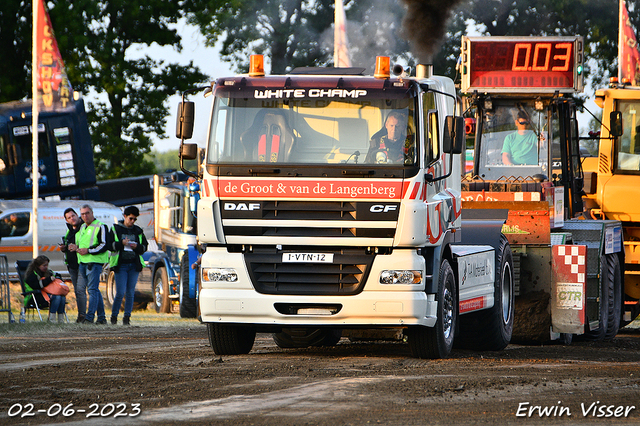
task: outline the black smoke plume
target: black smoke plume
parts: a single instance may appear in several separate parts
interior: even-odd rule
[[[407,6],[407,11],[403,21],[403,31],[404,35],[411,43],[413,52],[417,57],[420,63],[432,63],[432,57],[439,47],[445,34],[447,22],[451,11],[461,0],[402,0]]]

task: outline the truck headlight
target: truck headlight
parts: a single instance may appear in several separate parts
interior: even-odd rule
[[[385,284],[420,284],[422,281],[422,272],[415,270],[385,270],[380,273],[380,283]]]
[[[231,268],[202,268],[202,277],[203,281],[216,282],[234,282],[238,281],[238,276],[236,270]]]

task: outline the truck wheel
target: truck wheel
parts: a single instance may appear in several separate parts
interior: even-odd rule
[[[569,333],[562,333],[561,332],[560,337],[558,340],[561,345],[567,346],[571,345],[573,338],[573,334]]]
[[[306,348],[310,346],[310,343],[297,339],[292,335],[290,330],[282,329],[284,330],[278,333],[273,333],[272,337],[275,343],[278,347],[283,349],[298,348]]]
[[[180,316],[183,318],[197,318],[197,298],[189,298],[189,278],[190,268],[188,256],[186,250],[182,257],[180,265],[180,300],[179,298]]]
[[[156,270],[153,280],[154,286],[154,292],[155,304],[156,312],[161,313],[170,313],[169,287],[167,271],[164,267],[161,267]]]
[[[106,296],[104,301],[105,303],[105,308],[112,308],[116,293],[115,272],[110,270],[107,277],[106,284]]]
[[[201,310],[199,302],[199,294],[201,293],[202,289],[202,283],[200,277],[198,273],[197,278],[198,287],[197,292],[196,299],[197,317],[196,317],[202,324]]]
[[[434,327],[414,326],[410,327],[408,331],[408,338],[411,351],[414,357],[435,359],[442,358],[446,358],[452,350],[457,322],[457,299],[456,282],[454,274],[449,262],[445,258],[440,267],[438,285],[438,292],[436,296],[437,306],[437,320]]]
[[[621,322],[622,302],[622,274],[618,256],[615,254],[609,254],[605,256],[606,258],[606,270],[608,278],[608,293],[609,297],[608,304],[608,316],[607,329],[605,335],[605,339],[613,339],[616,335],[618,333]]]
[[[505,236],[501,235],[500,244],[497,250],[494,290],[494,306],[489,309],[461,316],[459,320],[460,328],[460,334],[457,338],[456,345],[466,349],[495,351],[504,349],[509,344],[512,335],[514,318],[514,299],[513,258],[510,246]]]
[[[216,355],[236,355],[249,353],[255,341],[256,332],[254,328],[246,326],[233,326],[216,323],[207,323],[207,327],[210,344]]]
[[[336,346],[340,340],[342,336],[342,329],[326,329],[325,332],[325,336],[319,344],[315,344],[314,346]]]
[[[310,346],[336,346],[342,335],[342,329],[332,329],[288,328],[284,328],[281,332],[273,334],[273,339],[277,346],[281,348],[306,348]]]
[[[611,293],[613,286],[614,276],[608,265],[608,255],[601,257],[600,276],[599,283],[601,291],[600,292],[599,314],[598,327],[585,333],[582,336],[583,339],[589,341],[596,341],[603,340],[608,333],[609,327],[609,312]],[[587,318],[587,320],[591,320],[591,318]]]

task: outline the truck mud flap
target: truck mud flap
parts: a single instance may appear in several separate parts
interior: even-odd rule
[[[551,314],[553,332],[560,333],[583,334],[585,326],[586,290],[586,269],[587,247],[583,245],[557,245],[552,247],[552,273]]]
[[[189,285],[189,296],[191,299],[195,299],[197,290],[196,285],[196,274],[200,271],[191,267],[198,259],[199,253],[196,247],[190,244],[186,250],[185,255],[188,255],[188,264],[190,265],[189,272],[189,277],[188,281]]]
[[[468,245],[481,244],[490,245],[496,249],[500,246],[500,239],[502,228],[508,217],[508,209],[491,209],[487,208],[479,209],[465,209],[463,204],[462,215],[461,245]]]

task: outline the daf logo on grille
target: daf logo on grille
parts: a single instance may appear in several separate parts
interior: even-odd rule
[[[370,212],[373,213],[386,213],[397,210],[397,205],[372,205],[370,208]]]
[[[224,210],[229,211],[251,211],[260,210],[261,206],[260,207],[260,203],[235,203],[228,202],[224,203]]]

